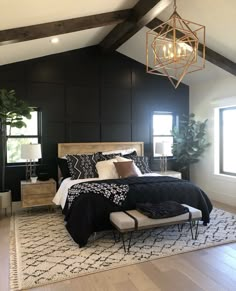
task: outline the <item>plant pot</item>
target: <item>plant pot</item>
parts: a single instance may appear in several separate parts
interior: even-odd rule
[[[11,208],[11,213],[12,211],[12,203],[11,194],[11,190],[7,190],[3,191],[0,191],[0,207],[1,209],[5,209],[5,215],[7,215],[7,208]]]

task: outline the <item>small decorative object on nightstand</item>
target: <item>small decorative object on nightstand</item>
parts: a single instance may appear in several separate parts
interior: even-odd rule
[[[182,178],[181,173],[182,172],[172,171],[161,172],[159,171],[154,171],[152,172],[157,173],[163,176],[168,176],[177,178],[181,179]]]
[[[21,181],[21,194],[22,208],[30,207],[43,206],[47,206],[54,205],[52,201],[52,200],[55,195],[56,191],[56,184],[55,180],[51,179],[50,179],[46,181],[41,181],[37,180],[37,181],[33,183],[29,181]]]
[[[31,183],[36,183],[37,182],[37,178],[39,177],[35,176],[31,176],[30,179]]]

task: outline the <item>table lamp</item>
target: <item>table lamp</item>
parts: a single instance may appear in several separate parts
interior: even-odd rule
[[[167,154],[165,150],[165,146],[164,142],[156,142],[155,145],[155,153],[159,155],[160,155],[160,171],[162,172],[166,172],[167,170]]]
[[[41,152],[41,144],[22,144],[21,147],[21,158],[26,160],[26,180],[29,180],[32,176],[36,176],[36,168],[35,161],[41,158],[42,157]]]

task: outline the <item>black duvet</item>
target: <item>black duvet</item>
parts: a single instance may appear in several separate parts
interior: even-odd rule
[[[94,232],[110,229],[111,225],[109,221],[109,215],[111,212],[125,210],[135,209],[137,203],[147,203],[145,202],[157,203],[168,200],[173,200],[180,203],[184,203],[199,209],[202,211],[202,219],[205,224],[209,222],[210,220],[209,216],[212,209],[212,205],[208,197],[200,188],[188,181],[165,176],[148,176],[144,177],[133,177],[122,179],[96,181],[96,183],[103,183],[103,182],[129,185],[129,190],[125,200],[121,206],[116,205],[106,198],[102,196],[91,193],[82,194],[74,200],[70,208],[68,208],[68,202],[63,211],[65,215],[66,227],[68,231],[74,240],[80,247],[85,246],[90,235]],[[85,182],[89,184],[93,182]]]

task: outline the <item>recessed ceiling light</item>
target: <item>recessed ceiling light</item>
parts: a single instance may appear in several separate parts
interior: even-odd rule
[[[59,42],[59,38],[55,37],[51,39],[50,42],[54,44],[58,43]]]

